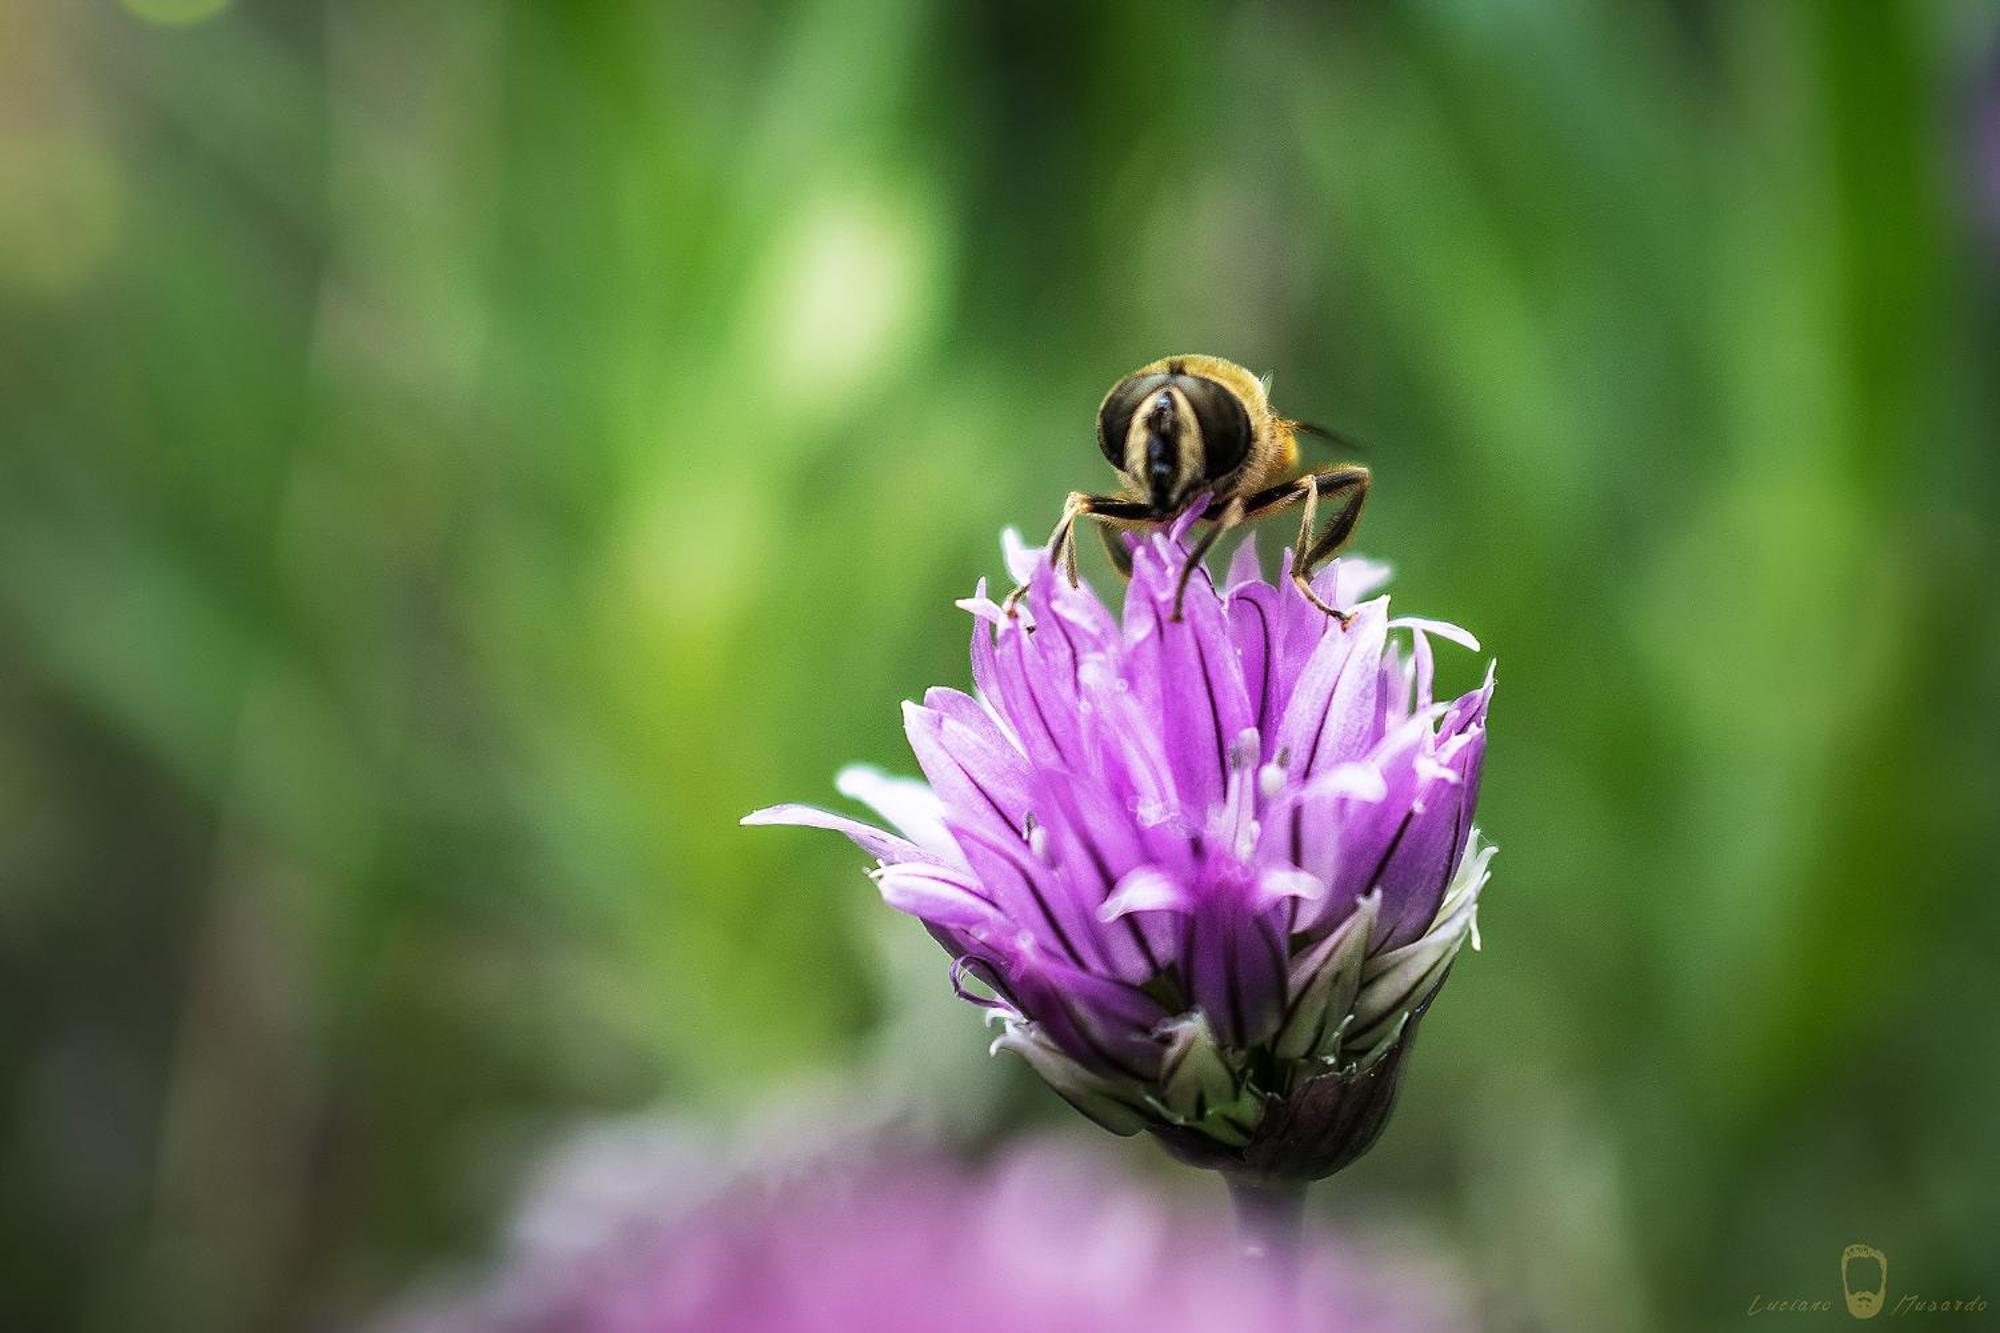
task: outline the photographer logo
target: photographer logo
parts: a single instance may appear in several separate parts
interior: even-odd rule
[[[1891,1303],[1889,1291],[1889,1265],[1887,1255],[1879,1248],[1858,1242],[1847,1245],[1839,1254],[1839,1271],[1846,1312],[1854,1319],[1865,1320],[1887,1313],[1891,1318],[1932,1315],[1978,1314],[1989,1310],[1984,1296],[1941,1298],[1918,1292],[1904,1292]],[[1746,1313],[1751,1316],[1776,1314],[1834,1315],[1841,1307],[1828,1297],[1805,1295],[1769,1298],[1760,1293],[1752,1296]]]
[[[1880,1250],[1866,1244],[1857,1243],[1846,1246],[1841,1255],[1841,1278],[1847,1309],[1856,1319],[1869,1319],[1880,1313],[1887,1292],[1888,1264],[1886,1255]]]

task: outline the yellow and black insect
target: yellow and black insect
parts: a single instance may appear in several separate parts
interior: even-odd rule
[[[1162,358],[1116,382],[1099,407],[1097,432],[1100,449],[1122,476],[1124,493],[1111,497],[1072,491],[1048,543],[1048,553],[1076,583],[1075,524],[1080,517],[1092,517],[1115,566],[1129,578],[1130,554],[1115,535],[1120,528],[1171,521],[1204,492],[1209,498],[1200,518],[1207,524],[1181,573],[1173,616],[1178,619],[1188,579],[1220,536],[1238,524],[1304,505],[1290,577],[1311,603],[1345,624],[1350,617],[1314,594],[1309,577],[1341,548],[1356,525],[1371,475],[1360,465],[1345,465],[1279,480],[1298,466],[1297,434],[1304,432],[1347,444],[1331,431],[1280,416],[1270,405],[1265,383],[1241,366],[1218,357],[1192,354]],[[1323,499],[1338,507],[1315,536],[1317,508]],[[1010,611],[1027,589],[1017,587],[1006,600]]]

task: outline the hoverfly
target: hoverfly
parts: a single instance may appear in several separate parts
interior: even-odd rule
[[[1369,469],[1347,464],[1280,480],[1298,466],[1297,435],[1304,431],[1346,446],[1349,442],[1329,430],[1283,417],[1271,408],[1266,383],[1235,363],[1213,356],[1189,354],[1164,358],[1142,367],[1114,384],[1098,409],[1097,434],[1100,451],[1121,474],[1122,494],[1107,496],[1071,491],[1047,545],[1048,555],[1077,582],[1075,524],[1091,517],[1116,569],[1129,578],[1132,557],[1115,535],[1121,528],[1172,521],[1200,495],[1209,497],[1200,517],[1208,526],[1194,546],[1177,584],[1173,616],[1178,621],[1187,583],[1215,542],[1236,525],[1303,505],[1291,574],[1292,581],[1312,604],[1345,626],[1350,616],[1322,600],[1311,588],[1310,576],[1338,551],[1353,531],[1368,490]],[[1314,533],[1321,502],[1334,506],[1324,528]],[[1014,588],[1004,603],[1011,614],[1027,588]]]

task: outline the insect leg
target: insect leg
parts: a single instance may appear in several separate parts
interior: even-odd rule
[[[1194,571],[1201,567],[1202,560],[1220,537],[1243,520],[1247,506],[1242,496],[1231,500],[1211,522],[1211,526],[1199,539],[1189,554],[1177,581],[1171,618],[1175,623],[1181,620],[1182,604],[1187,586]]]
[[[1133,556],[1129,548],[1119,539],[1125,529],[1111,522],[1101,521],[1095,526],[1100,540],[1114,568],[1122,578],[1129,580],[1132,574]]]
[[[1352,617],[1323,601],[1311,588],[1310,575],[1337,552],[1354,530],[1371,479],[1367,467],[1349,465],[1317,473],[1255,493],[1246,500],[1246,518],[1263,517],[1301,503],[1305,507],[1295,548],[1291,580],[1311,604],[1346,625]],[[1319,500],[1323,494],[1337,506],[1324,529],[1314,536]]]
[[[1078,583],[1075,544],[1075,523],[1083,515],[1098,515],[1119,519],[1137,519],[1150,516],[1151,510],[1145,505],[1118,497],[1097,496],[1082,492],[1071,492],[1046,546],[1047,555],[1051,562],[1064,570],[1072,586]],[[1002,605],[1009,616],[1016,615],[1019,600],[1029,591],[1025,583],[1011,590]]]
[[[1307,546],[1301,533],[1303,571],[1309,576],[1336,553],[1344,544],[1356,526],[1368,490],[1371,474],[1367,468],[1355,464],[1314,474],[1309,478],[1315,497],[1324,493],[1336,507],[1325,528]]]

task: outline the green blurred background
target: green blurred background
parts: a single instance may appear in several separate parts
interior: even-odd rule
[[[1357,546],[1397,563],[1400,605],[1475,627],[1501,666],[1482,822],[1501,846],[1480,955],[1457,969],[1384,1144],[1319,1200],[1329,1221],[1389,1223],[1460,1256],[1493,1329],[1736,1327],[1752,1296],[1838,1298],[1838,1250],[1858,1239],[1887,1251],[1896,1295],[2000,1297],[2000,1171],[1995,542],[2000,233],[1980,212],[1978,110],[1995,83],[1996,13],[1985,3],[1186,3],[703,2],[0,0],[0,1322],[11,1328],[236,1330],[344,1324],[443,1260],[488,1248],[525,1162],[572,1123],[657,1109],[727,1120],[807,1083],[897,1088],[988,1138],[1067,1115],[1013,1062],[989,1061],[929,942],[878,904],[839,839],[735,825],[755,805],[829,797],[832,771],[856,758],[908,770],[895,702],[966,677],[964,596],[1010,523],[1040,534],[1067,489],[1108,480],[1089,433],[1097,396],[1123,371],[1167,351],[1212,350],[1275,372],[1280,406],[1369,439],[1378,484]],[[1455,654],[1444,684],[1469,686],[1481,663]]]

